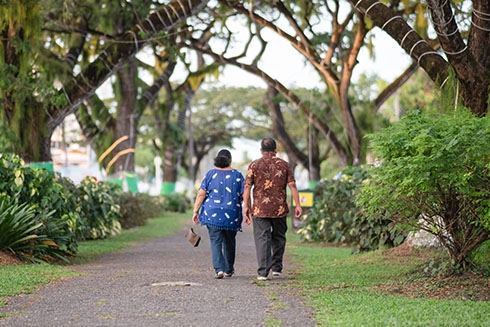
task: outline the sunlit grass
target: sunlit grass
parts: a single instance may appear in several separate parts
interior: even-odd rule
[[[321,326],[377,326],[490,326],[489,320],[490,304],[485,302],[428,299],[389,295],[380,291],[374,286],[387,285],[392,285],[396,282],[409,282],[407,274],[418,266],[424,260],[415,256],[409,261],[386,260],[381,251],[373,252],[359,255],[351,255],[351,249],[339,247],[326,247],[298,242],[297,236],[291,236],[288,249],[295,262],[299,263],[301,267],[295,280],[295,284],[301,289],[308,300],[308,305],[316,310],[315,317]]]

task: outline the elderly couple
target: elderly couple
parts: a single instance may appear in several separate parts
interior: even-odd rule
[[[207,227],[211,245],[212,263],[215,273],[215,278],[231,277],[234,273],[234,267],[236,248],[236,235],[241,229],[244,213],[247,226],[253,221],[253,231],[258,264],[257,275],[257,280],[267,280],[271,270],[273,276],[281,276],[283,267],[283,258],[286,242],[287,220],[288,208],[286,190],[288,185],[296,205],[294,215],[298,219],[302,214],[297,187],[290,165],[285,161],[276,156],[277,149],[275,140],[271,138],[264,138],[261,142],[261,148],[262,158],[255,160],[250,164],[245,179],[241,173],[230,166],[232,160],[230,151],[223,149],[219,151],[214,161],[215,168],[208,171],[202,181],[195,202],[192,220],[195,225],[199,223]],[[253,206],[250,202],[253,187]]]

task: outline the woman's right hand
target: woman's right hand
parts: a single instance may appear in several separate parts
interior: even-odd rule
[[[192,217],[192,221],[194,224],[198,224],[199,220],[198,213],[196,212],[194,212]]]

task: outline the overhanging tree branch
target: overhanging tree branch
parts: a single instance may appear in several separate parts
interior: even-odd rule
[[[203,48],[196,44],[190,42],[189,47],[213,57],[215,61],[224,64],[230,64],[250,73],[260,78],[270,86],[275,88],[278,91],[292,104],[305,114],[308,119],[324,136],[329,142],[336,153],[340,163],[343,166],[347,166],[348,162],[348,157],[347,152],[340,141],[327,124],[317,117],[314,113],[310,111],[309,107],[304,104],[299,97],[281,83],[264,72],[254,65],[249,65],[239,62],[233,58],[226,58],[225,56],[214,53],[210,48]]]
[[[449,75],[449,63],[423,39],[418,34],[412,27],[410,27],[402,17],[382,3],[376,0],[348,0],[352,5],[363,14],[371,19],[373,23],[391,36],[412,58],[419,66],[423,67],[433,81],[440,85],[446,80]]]
[[[208,0],[174,0],[169,4],[156,11],[147,17],[142,23],[137,25],[117,39],[102,52],[97,59],[92,62],[85,70],[63,86],[61,92],[63,92],[67,101],[67,105],[62,108],[54,106],[49,111],[51,118],[47,125],[48,130],[51,131],[62,122],[65,117],[75,111],[82,102],[94,94],[98,87],[102,85],[108,77],[115,73],[129,58],[137,53],[146,45],[151,41],[151,36],[161,32],[167,32],[182,22],[187,18],[200,10],[207,4]]]

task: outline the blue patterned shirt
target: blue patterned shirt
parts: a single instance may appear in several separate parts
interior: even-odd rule
[[[206,191],[206,195],[199,214],[199,220],[202,225],[209,225],[219,229],[238,231],[242,231],[241,225],[243,220],[242,213],[242,198],[244,187],[244,177],[240,171],[234,169],[230,170],[211,169],[205,175],[201,183],[200,188]]]

